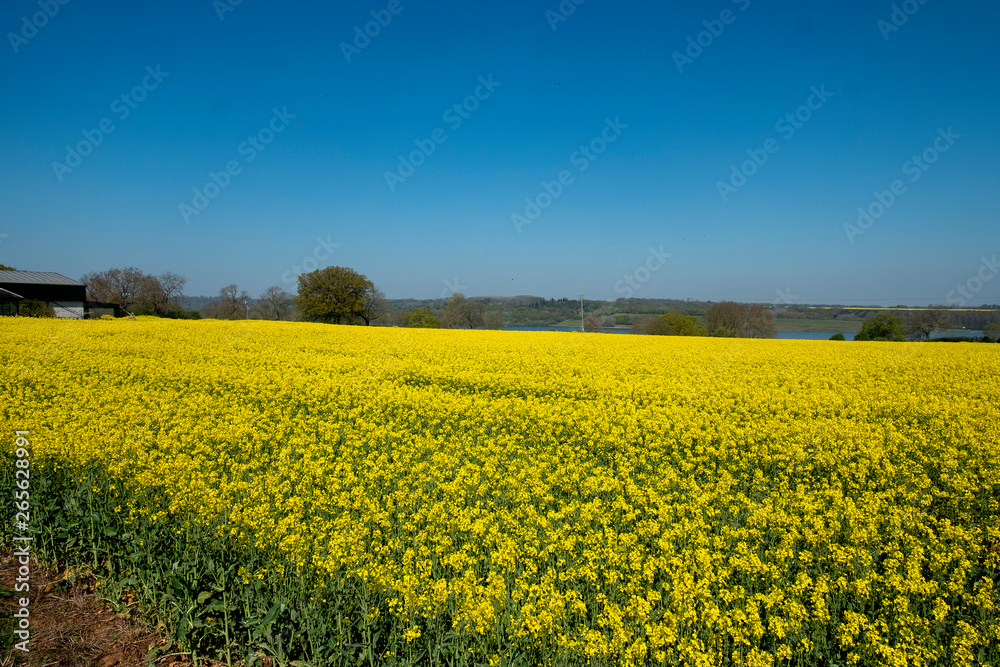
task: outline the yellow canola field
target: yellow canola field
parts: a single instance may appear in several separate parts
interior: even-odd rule
[[[71,322],[1,318],[0,383],[4,398],[0,430],[9,444],[15,429],[31,429],[35,456],[77,468],[100,462],[116,485],[163,489],[171,505],[161,511],[205,521],[228,514],[233,536],[273,551],[312,575],[357,576],[388,597],[390,608],[415,641],[430,619],[447,618],[461,632],[510,636],[552,654],[620,664],[767,665],[791,661],[897,665],[997,663],[1000,465],[1000,345],[762,340],[345,327],[297,323],[134,320]]]

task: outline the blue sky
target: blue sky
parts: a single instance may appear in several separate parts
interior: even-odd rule
[[[776,0],[610,3],[603,0],[479,3],[410,0],[336,3],[186,0],[164,3],[11,0],[0,11],[0,91],[0,263],[72,276],[121,265],[184,274],[190,295],[211,295],[233,282],[255,294],[276,283],[293,291],[296,271],[334,264],[359,269],[393,298],[430,298],[458,289],[470,295],[626,296],[770,302],[906,304],[942,303],[1000,250],[999,200],[1000,5],[968,1],[796,3]],[[978,282],[970,303],[1000,303],[1000,278]]]

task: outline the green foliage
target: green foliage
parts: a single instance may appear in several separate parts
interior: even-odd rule
[[[441,322],[428,307],[419,307],[403,315],[403,326],[417,328],[441,328]]]
[[[250,667],[305,665],[390,665],[398,667],[420,665],[479,666],[486,653],[506,653],[510,666],[540,664],[537,648],[521,645],[504,629],[499,637],[471,637],[460,629],[447,611],[437,618],[398,619],[391,606],[391,595],[354,576],[312,577],[304,567],[259,547],[257,535],[234,536],[228,515],[219,516],[210,526],[169,510],[169,495],[161,491],[132,489],[109,481],[108,471],[98,465],[74,472],[34,459],[31,474],[32,552],[41,563],[84,575],[91,572],[101,582],[98,594],[122,614],[133,604],[148,625],[159,626],[168,641],[152,648],[146,658],[149,665],[167,656],[183,655],[196,665],[212,662]],[[0,494],[9,499],[14,492],[13,453],[0,453]],[[7,544],[13,536],[13,515],[0,515],[0,538]],[[415,625],[420,631],[420,641],[406,641],[405,632]],[[0,624],[0,642],[6,643],[9,624]],[[127,507],[142,507],[144,512],[129,514]],[[128,595],[134,603],[122,602]]]
[[[350,324],[362,319],[365,314],[367,294],[374,289],[373,283],[365,276],[348,267],[331,266],[298,276],[298,296],[293,300],[304,320],[336,324]]]
[[[0,264],[0,270],[10,271],[14,271],[18,270],[15,267],[9,266],[2,264]]]
[[[846,339],[843,333],[837,333],[833,335],[832,335],[829,340],[838,341],[845,341]]]
[[[898,318],[882,313],[876,315],[873,319],[864,323],[861,330],[854,338],[855,341],[889,341],[902,342],[906,340],[904,328],[901,322]]]
[[[23,317],[54,318],[56,315],[53,307],[45,302],[34,300],[26,299],[20,302],[18,314]]]
[[[646,333],[652,335],[704,336],[708,336],[708,332],[696,317],[676,312],[672,312],[661,316],[648,324],[646,328]]]

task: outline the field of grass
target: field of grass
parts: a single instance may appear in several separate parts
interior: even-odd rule
[[[0,433],[4,433],[0,492],[10,499],[21,460],[30,460],[31,522],[39,555],[86,565],[170,632],[177,648],[224,661],[308,665],[1000,665],[1000,346],[661,337],[321,326],[303,323],[131,320],[77,322],[0,318]],[[14,431],[30,430],[29,445],[15,452]],[[16,528],[7,518],[0,527],[7,538]]]

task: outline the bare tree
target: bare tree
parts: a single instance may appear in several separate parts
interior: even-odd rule
[[[80,281],[85,283],[91,300],[108,303],[113,303],[128,311],[132,309],[138,298],[144,275],[141,270],[134,267],[127,267],[122,269],[114,268],[101,272],[93,272],[83,275]]]
[[[183,296],[183,289],[187,282],[187,278],[171,272],[165,272],[159,276],[159,280],[164,296],[169,304],[177,309],[180,309],[180,302]]]
[[[230,284],[220,290],[218,300],[211,302],[201,309],[202,317],[218,319],[247,319],[247,306],[251,298],[245,290],[240,291],[236,284]]]
[[[271,286],[264,291],[254,304],[253,312],[261,319],[270,320],[290,320],[293,313],[292,304],[293,295],[278,286]]]
[[[466,299],[465,295],[461,293],[455,293],[450,298],[441,319],[441,326],[447,328],[467,328],[472,329],[484,326],[485,307],[483,303]]]
[[[485,313],[483,322],[484,322],[483,326],[487,329],[502,329],[505,325],[505,321],[502,312],[497,310],[490,310]]]
[[[760,304],[748,306],[744,320],[744,326],[740,334],[741,337],[756,338],[775,338],[775,332],[774,321],[772,316],[766,307]]]
[[[933,305],[925,309],[910,311],[906,320],[906,333],[908,338],[918,340],[922,339],[929,340],[932,333],[949,327],[952,320],[952,315],[946,307]]]
[[[592,332],[603,333],[604,329],[601,321],[601,317],[593,313],[586,315],[583,321],[584,329],[585,332]]]
[[[370,284],[365,290],[362,296],[363,306],[360,316],[364,321],[366,325],[372,325],[370,324],[384,316],[392,309],[384,293],[373,285],[375,284]]]
[[[719,336],[758,338],[773,338],[775,334],[773,318],[765,306],[761,305],[750,305],[731,302],[720,302],[713,305],[705,315],[705,325],[710,335]]]
[[[643,335],[649,333],[649,328],[658,318],[653,315],[640,315],[633,320],[629,332],[631,334],[638,334]]]

